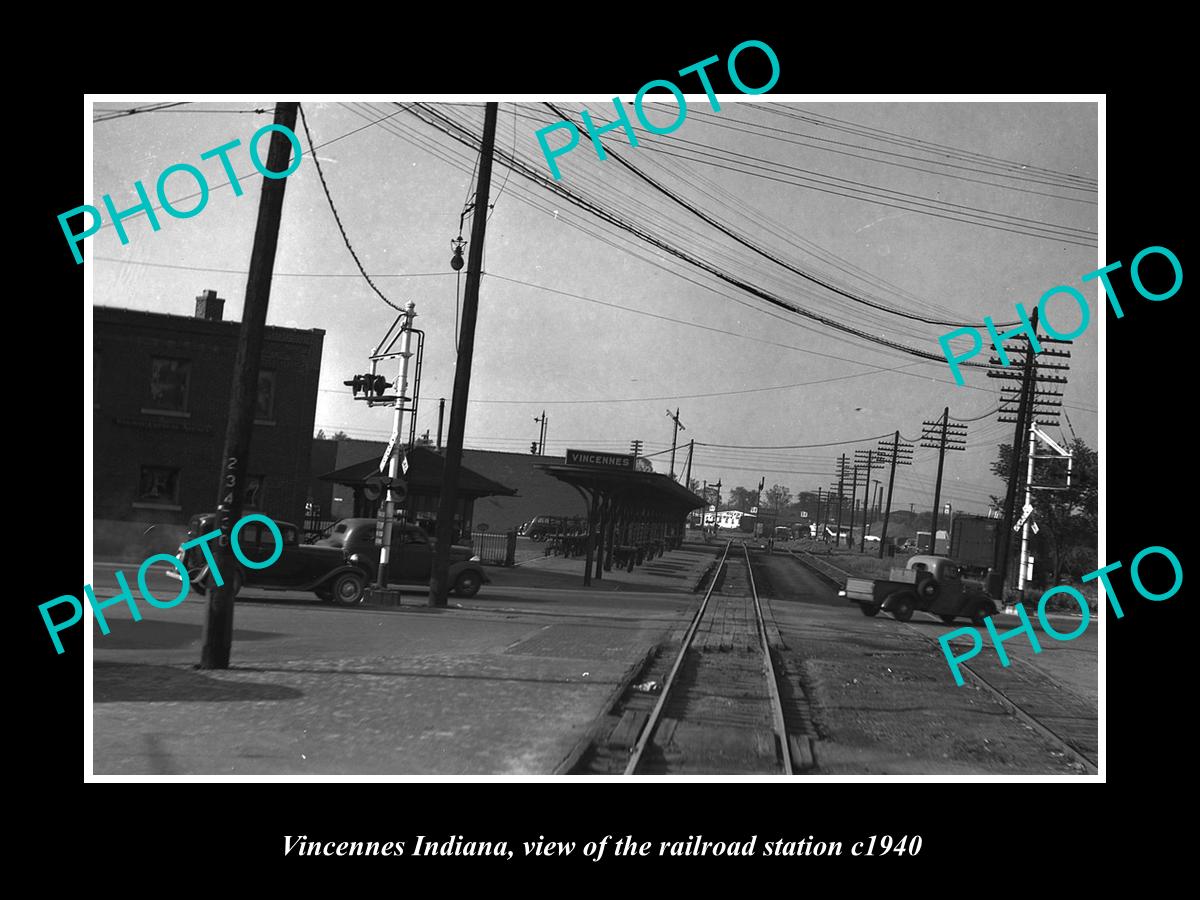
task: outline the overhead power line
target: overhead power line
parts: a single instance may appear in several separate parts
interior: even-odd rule
[[[644,229],[605,209],[548,178],[528,165],[497,149],[496,153],[504,162],[526,178],[532,180],[573,204],[612,224],[637,236],[646,242],[770,304],[866,341],[890,348],[912,356],[942,363],[944,356],[909,346],[867,332],[797,306],[755,285],[724,271],[648,232]],[[468,130],[439,111],[419,102],[404,108],[422,121],[473,149],[478,139]],[[966,362],[960,365],[978,368],[987,368],[986,364]],[[437,121],[432,121],[419,113],[424,112]]]
[[[710,216],[642,171],[609,148],[606,153],[637,177],[680,206],[748,249],[805,279],[847,299],[890,314],[927,324],[954,327],[982,327],[982,324],[957,322],[934,319],[890,307],[873,301],[843,289],[800,268],[774,254]],[[572,120],[552,103],[544,102],[546,106],[566,121]]]
[[[319,158],[313,150],[314,144],[307,122],[303,106],[300,104],[299,108],[302,125],[309,145],[311,155],[317,170],[320,182],[338,228],[346,247],[363,277],[374,292],[386,305],[399,312],[403,312],[402,308],[387,298],[379,289],[366,271],[351,243],[343,225],[331,195],[320,165]]]

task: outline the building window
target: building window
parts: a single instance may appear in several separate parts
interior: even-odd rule
[[[274,406],[275,402],[276,372],[272,370],[264,370],[259,373],[255,412],[255,420],[264,423],[273,423],[275,418]]]
[[[136,505],[146,505],[178,508],[179,469],[155,466],[141,466]]]
[[[246,484],[244,494],[244,506],[248,509],[262,509],[264,502],[264,476],[260,475],[247,475]]]
[[[188,360],[154,357],[151,365],[150,394],[148,411],[163,411],[179,413],[187,413],[191,362]]]

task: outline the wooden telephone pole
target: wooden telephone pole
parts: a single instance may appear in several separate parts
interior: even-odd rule
[[[486,105],[476,190],[457,360],[436,529],[436,544],[427,605],[444,608],[447,604],[449,557],[454,517],[458,502],[458,491],[476,324],[482,260],[493,158],[498,104],[490,101]]]
[[[224,582],[220,587],[211,582],[202,640],[200,669],[223,669],[229,666],[233,628],[234,600],[239,586],[233,576],[237,569],[231,544],[233,527],[242,516],[248,457],[257,395],[260,360],[285,189],[287,179],[264,177],[249,269],[244,306],[239,334],[220,478],[217,512],[217,526],[221,533],[213,556]],[[267,169],[276,173],[287,171],[292,143],[282,131],[273,130],[269,146]],[[298,102],[276,103],[274,122],[294,133]]]

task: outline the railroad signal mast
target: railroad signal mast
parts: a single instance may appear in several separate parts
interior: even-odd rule
[[[924,448],[938,449],[939,455],[931,522],[931,549],[936,551],[937,531],[945,454],[947,450],[965,451],[966,445],[967,423],[950,423],[948,407],[944,407],[943,417],[936,422],[923,421],[924,429],[920,446]]]

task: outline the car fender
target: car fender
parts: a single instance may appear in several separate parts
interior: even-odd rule
[[[450,584],[454,584],[462,573],[469,570],[475,572],[479,577],[482,583],[487,584],[491,583],[483,568],[479,563],[468,560],[452,563],[448,569],[448,580]]]
[[[363,577],[364,581],[370,584],[371,576],[363,567],[347,564],[332,570],[311,584],[305,587],[297,587],[292,589],[297,590],[309,591],[330,582],[346,572],[353,572]]]

